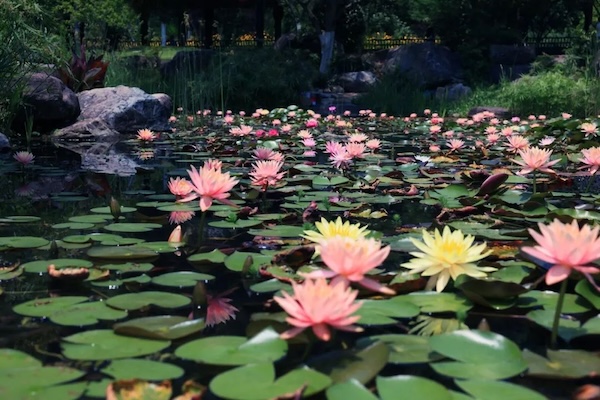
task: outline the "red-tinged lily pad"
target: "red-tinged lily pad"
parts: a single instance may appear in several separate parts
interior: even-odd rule
[[[92,330],[79,333],[63,338],[61,345],[64,356],[73,360],[78,360],[97,361],[136,357],[152,354],[160,351],[170,346],[171,342],[167,340],[155,340],[129,337],[116,334],[111,330]]]
[[[156,291],[146,291],[148,292],[130,293],[115,296],[106,300],[107,305],[118,309],[130,311],[139,309],[153,305],[158,307],[171,309],[183,307],[191,303],[191,299],[180,294]]]
[[[149,260],[157,258],[160,255],[156,252],[148,248],[134,245],[135,246],[120,246],[116,247],[110,246],[99,246],[90,248],[87,253],[88,257],[110,260]]]
[[[433,363],[431,365],[434,370],[440,374],[456,378],[468,378],[475,376],[481,379],[496,380],[509,378],[523,372],[527,367],[520,350],[516,344],[503,336],[495,333],[476,330],[461,330],[430,337],[431,350],[457,361],[449,361]]]
[[[312,368],[330,377],[333,383],[338,383],[354,379],[360,383],[365,384],[375,377],[385,366],[389,360],[390,351],[387,345],[380,341],[365,341],[353,349],[333,351],[320,355],[308,360],[307,365]]]
[[[46,245],[50,243],[49,240],[43,238],[30,236],[11,236],[7,237],[0,237],[0,247],[7,247],[10,249],[32,249],[41,247]]]
[[[330,378],[318,372],[308,368],[300,368],[291,371],[276,380],[274,365],[270,363],[258,363],[239,367],[223,373],[214,378],[209,385],[211,391],[220,397],[233,400],[259,400],[280,398],[301,392],[303,396],[310,396],[323,390],[331,384]]]
[[[407,301],[392,300],[363,300],[362,306],[360,308],[355,314],[361,317],[357,323],[360,325],[386,325],[398,323],[397,319],[404,318],[412,318],[420,313],[420,308],[412,303]]]
[[[23,264],[22,266],[26,272],[31,273],[48,273],[48,266],[52,264],[57,270],[68,268],[89,268],[93,267],[93,263],[87,260],[79,259],[52,259],[48,260],[43,260],[33,261]]]
[[[181,358],[194,361],[208,364],[233,366],[265,362],[270,362],[278,360],[286,354],[288,346],[286,341],[279,338],[279,334],[270,328],[264,330],[249,340],[245,337],[235,336],[218,336],[199,339],[185,344],[176,349],[175,355]]]
[[[21,266],[16,266],[18,267],[8,269],[4,269],[0,270],[0,282],[9,280],[13,279],[22,275],[25,269]]]
[[[167,400],[171,399],[172,391],[172,386],[170,381],[166,380],[160,383],[153,383],[142,380],[135,379],[133,380],[123,380],[112,382],[106,390],[106,400]]]
[[[483,380],[479,379],[457,380],[454,381],[459,387],[476,399],[495,400],[517,399],[536,400],[548,400],[545,396],[528,388],[508,382]]]
[[[179,271],[163,274],[152,278],[152,283],[157,285],[171,287],[191,287],[195,286],[198,281],[209,281],[215,279],[215,276],[196,272],[188,271]]]
[[[139,318],[116,324],[113,327],[114,332],[121,335],[153,339],[160,339],[175,340],[199,332],[205,328],[205,322],[203,319],[189,320],[188,318],[180,316],[156,316],[154,317],[147,317]]]
[[[117,380],[140,379],[151,381],[159,381],[169,379],[178,379],[185,373],[181,367],[161,361],[156,361],[144,359],[121,359],[112,361],[109,365],[101,370],[101,372],[110,376]]]
[[[542,378],[553,379],[579,379],[587,377],[597,377],[600,372],[600,358],[597,354],[579,350],[547,350],[547,358],[525,349],[523,352],[523,356],[528,365],[528,375]]]

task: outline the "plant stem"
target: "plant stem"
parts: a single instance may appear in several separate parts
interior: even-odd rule
[[[533,182],[532,195],[535,195],[536,193],[536,189],[537,189],[536,185],[537,181],[536,173],[537,172],[533,171]]]
[[[550,348],[557,349],[557,342],[560,319],[562,309],[567,285],[567,279],[564,279],[561,284],[558,301],[557,302],[554,318],[552,327]]]
[[[200,248],[202,244],[204,236],[204,232],[205,222],[206,212],[202,211],[201,210],[201,215],[200,219],[198,235],[198,247]]]
[[[267,208],[267,195],[268,183],[267,186],[266,184],[262,193],[262,212],[266,212]]]
[[[590,175],[590,177],[587,184],[585,192],[589,194],[591,187],[595,179],[595,176],[597,171],[594,171],[594,173]]]

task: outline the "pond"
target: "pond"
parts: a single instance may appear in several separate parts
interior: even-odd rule
[[[0,395],[13,399],[173,398],[246,399],[305,398],[326,399],[506,399],[567,399],[597,390],[600,297],[594,280],[599,214],[595,171],[600,165],[597,120],[579,120],[567,116],[501,120],[486,112],[469,117],[444,118],[430,112],[398,118],[364,111],[357,116],[316,114],[294,107],[256,111],[253,115],[196,113],[172,116],[173,132],[145,132],[123,138],[119,143],[30,142],[32,154],[4,155],[0,165],[4,186],[0,220]],[[561,257],[580,258],[567,270],[554,267],[548,256],[582,247]],[[540,237],[552,237],[551,246]]]

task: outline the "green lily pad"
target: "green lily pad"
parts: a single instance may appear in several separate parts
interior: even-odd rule
[[[33,273],[47,273],[47,269],[50,264],[54,264],[57,269],[72,268],[93,268],[93,263],[87,260],[79,259],[51,259],[49,260],[43,260],[33,261],[23,264],[22,266],[26,272]]]
[[[60,311],[64,308],[87,301],[88,301],[88,298],[84,296],[65,296],[61,297],[54,297],[35,299],[17,305],[12,308],[14,312],[21,315],[33,317],[48,317],[54,313]]]
[[[375,377],[387,364],[390,351],[385,343],[378,341],[363,341],[354,349],[333,351],[314,357],[307,362],[308,366],[330,377],[334,383],[338,383],[354,379],[360,383],[365,384]]]
[[[279,359],[285,355],[287,351],[287,342],[279,338],[279,334],[269,328],[264,330],[249,340],[244,337],[234,336],[218,336],[199,339],[185,344],[176,349],[175,354],[179,357],[184,359],[216,365],[227,365],[232,366],[275,361]]]
[[[519,297],[517,305],[520,307],[542,307],[546,309],[555,309],[558,301],[559,294],[553,291],[540,291],[532,290],[520,296]],[[574,294],[566,293],[564,299],[562,312],[568,314],[582,313],[590,310],[590,306],[585,300]]]
[[[282,225],[278,225],[272,228],[260,229],[249,229],[248,233],[255,236],[275,237],[290,238],[297,238],[304,233],[304,228],[300,226]]]
[[[115,223],[107,225],[103,228],[109,231],[116,232],[133,233],[148,232],[154,229],[160,228],[163,226],[155,223],[140,222],[136,223]]]
[[[116,247],[110,246],[98,246],[90,248],[87,253],[88,257],[97,258],[108,260],[143,260],[154,259],[158,257],[158,253],[148,248],[134,245],[135,246],[120,246]]]
[[[145,240],[140,238],[126,237],[121,237],[119,238],[111,239],[102,241],[101,240],[100,245],[105,246],[127,246],[139,244],[144,243],[144,247],[151,248],[147,246],[145,246]]]
[[[349,179],[345,177],[341,176],[333,176],[329,178],[324,176],[317,176],[312,179],[312,186],[314,187],[327,186],[335,186],[343,184],[349,182]]]
[[[293,370],[275,380],[275,369],[272,363],[257,363],[236,368],[219,375],[210,382],[210,390],[218,396],[233,400],[259,400],[279,398],[304,388],[303,396],[310,396],[323,390],[331,384],[331,380],[326,376],[308,368],[302,368]]]
[[[117,380],[141,379],[151,381],[157,381],[169,379],[177,379],[184,375],[184,371],[181,367],[160,361],[156,361],[143,359],[121,359],[112,361],[107,367],[102,369],[101,372],[110,376]]]
[[[526,348],[523,352],[523,356],[528,365],[528,375],[550,379],[578,379],[588,377],[596,377],[600,372],[600,359],[597,354],[592,353],[580,350],[548,350],[546,358],[530,351]]]
[[[41,220],[41,218],[37,216],[7,216],[5,217],[0,217],[0,222],[7,223],[26,223],[37,222]]]
[[[73,222],[64,222],[66,223],[61,223],[52,225],[53,230],[54,229],[62,229],[81,230],[90,229],[94,228],[95,224],[91,223]]]
[[[431,291],[429,292],[415,292],[408,295],[398,296],[393,299],[398,300],[404,300],[412,303],[421,308],[421,312],[426,313],[449,312],[463,313],[467,311],[472,307],[472,303],[468,299],[453,293],[440,293]]]
[[[163,205],[156,208],[160,211],[169,212],[182,212],[195,211],[193,212],[201,211],[201,209],[197,202],[192,202],[190,203],[179,203],[167,205]]]
[[[234,222],[226,221],[215,221],[209,222],[209,226],[218,228],[231,229],[246,228],[259,225],[263,223],[263,221],[252,219],[239,219]]]
[[[208,264],[206,263],[215,264],[219,264],[224,263],[225,259],[228,256],[223,253],[217,249],[213,250],[213,251],[205,253],[197,253],[192,255],[188,257],[188,261],[195,264]]]
[[[13,249],[32,249],[44,246],[50,243],[49,240],[43,238],[30,236],[10,236],[8,237],[0,237],[0,247],[7,247]]]
[[[2,348],[0,351],[0,372],[9,369],[29,368],[42,367],[42,362],[26,353],[16,350],[6,348]]]
[[[126,262],[128,263],[114,264],[106,264],[101,266],[102,269],[110,270],[115,271],[121,274],[134,273],[138,272],[140,273],[147,272],[153,269],[154,265],[150,263],[138,263]]]
[[[576,337],[583,336],[589,333],[581,326],[579,321],[571,319],[562,318],[559,320],[558,335],[566,341],[569,341]],[[555,311],[553,310],[547,310],[535,310],[527,313],[527,318],[541,326],[551,331],[552,329]]]
[[[518,261],[506,261],[498,263],[503,267],[498,270],[491,273],[490,277],[501,280],[506,282],[521,283],[524,279],[530,275],[532,271],[536,268],[533,263]]]
[[[398,394],[402,392],[402,396],[408,399],[425,399],[448,400],[452,400],[452,396],[448,390],[441,384],[432,380],[417,376],[403,375],[397,375],[399,376],[385,377],[378,376],[376,380],[377,388],[380,398],[383,400],[398,398]]]
[[[22,275],[24,271],[23,267],[19,265],[19,267],[12,269],[13,270],[0,271],[0,282],[10,280],[18,277]]]
[[[358,341],[359,344],[366,340],[373,341],[377,340],[386,344],[390,352],[388,362],[394,364],[405,364],[424,363],[438,360],[444,357],[433,352],[430,346],[428,337],[406,334],[386,334],[371,336],[367,338],[363,338]]]
[[[226,257],[225,262],[225,266],[230,270],[240,272],[245,268],[243,267],[247,265],[249,271],[257,271],[260,266],[266,264],[270,264],[272,257],[268,255],[265,255],[258,253],[236,251],[230,255]]]
[[[481,379],[495,380],[508,378],[516,375],[528,368],[517,345],[503,336],[495,333],[475,330],[461,330],[430,337],[430,343],[432,350],[457,361],[431,363],[432,368],[440,374],[456,378],[469,378],[476,375]]]
[[[118,309],[130,311],[140,309],[152,305],[164,308],[179,308],[187,305],[191,303],[191,300],[187,297],[180,294],[156,291],[146,291],[148,292],[130,293],[115,296],[106,300],[107,305]]]
[[[597,309],[600,309],[600,293],[591,285],[589,281],[583,279],[576,285],[575,290],[576,292],[591,304]]]
[[[208,281],[216,278],[212,275],[188,271],[180,271],[178,272],[172,272],[157,276],[152,279],[152,283],[158,285],[172,287],[192,287],[196,285],[198,281]]]
[[[148,248],[158,253],[172,253],[176,251],[181,246],[185,245],[185,243],[179,242],[157,241],[155,242],[144,242],[139,246]]]
[[[69,220],[71,222],[98,224],[104,223],[108,220],[112,219],[112,215],[100,214],[91,214],[89,215],[83,215],[70,217]]]
[[[70,236],[66,236],[62,239],[64,242],[78,244],[82,244],[90,242],[92,240],[90,235],[68,235]]]
[[[488,279],[468,279],[457,287],[472,301],[477,304],[496,309],[504,309],[512,307],[516,301],[516,296],[527,292],[528,290],[519,284],[510,282],[505,282],[500,280]]]
[[[205,323],[203,319],[189,320],[188,318],[180,316],[156,316],[152,317],[145,317],[134,319],[113,325],[113,330],[118,334],[122,335],[152,339],[160,339],[175,340],[198,332],[204,329]]]
[[[468,380],[455,380],[456,384],[463,390],[477,399],[484,400],[497,400],[516,399],[539,400],[548,400],[545,396],[528,388],[508,382],[504,382],[474,379],[470,379]]]
[[[329,387],[326,392],[327,400],[345,400],[349,399],[358,400],[379,400],[379,398],[373,394],[359,382],[355,380],[351,380],[349,381],[337,383]]]
[[[394,324],[398,322],[395,318],[410,318],[420,314],[420,308],[413,304],[407,301],[383,300],[364,300],[361,307],[359,309],[355,314],[361,317],[357,324],[364,325],[383,325]]]
[[[249,289],[257,293],[272,293],[276,292],[280,290],[291,290],[291,285],[280,280],[274,278],[266,281],[261,282],[251,285]]]
[[[167,340],[154,340],[129,337],[115,334],[112,330],[92,330],[79,333],[63,338],[61,345],[63,350],[63,354],[68,358],[74,360],[83,360],[94,361],[118,359],[142,356],[155,353],[168,347],[171,342]]]
[[[84,326],[97,324],[100,320],[106,320],[111,321],[121,319],[127,317],[127,312],[108,307],[105,302],[99,301],[95,301],[93,302],[83,302],[66,307],[49,315],[49,319],[53,322],[59,325],[74,326]]]
[[[111,214],[111,211],[109,206],[103,206],[105,207],[100,207],[92,208],[90,211],[94,213],[103,214]],[[121,206],[120,209],[121,214],[128,213],[130,213],[136,211],[136,208],[132,207]]]
[[[114,279],[102,281],[97,281],[91,282],[92,285],[98,287],[103,287],[110,288],[114,289],[126,284],[130,284],[145,285],[150,283],[152,278],[145,274],[141,274],[143,275],[139,275],[127,278]]]

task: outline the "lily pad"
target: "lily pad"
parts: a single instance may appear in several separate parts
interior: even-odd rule
[[[106,264],[101,266],[102,270],[103,269],[114,271],[123,274],[140,272],[139,273],[147,272],[153,269],[154,265],[150,263],[138,263],[126,262],[128,263],[116,264]]]
[[[184,371],[181,367],[160,361],[156,361],[143,359],[121,359],[112,361],[107,367],[102,369],[101,372],[110,376],[117,380],[141,379],[151,381],[157,381],[169,379],[177,379],[183,375]]]
[[[258,253],[236,251],[225,259],[225,266],[229,269],[233,271],[240,272],[247,266],[249,271],[257,271],[260,266],[266,264],[270,264],[272,257],[268,255],[265,255]]]
[[[74,326],[82,326],[93,325],[102,320],[106,320],[111,321],[121,319],[127,317],[127,312],[108,307],[105,302],[99,301],[95,301],[93,302],[83,302],[66,307],[49,315],[49,319],[53,322],[59,325]]]
[[[361,339],[358,342],[359,344],[366,340],[373,341],[380,341],[386,344],[390,350],[388,363],[397,364],[404,364],[425,363],[439,360],[444,357],[433,352],[430,346],[428,337],[405,334],[386,334],[382,335],[376,335]]]
[[[54,264],[57,269],[70,268],[93,268],[93,263],[87,260],[79,259],[51,259],[49,260],[43,260],[33,261],[23,264],[22,266],[26,272],[33,273],[47,273],[47,269],[50,264]]]
[[[141,274],[143,275],[139,275],[127,278],[114,279],[102,281],[96,281],[92,282],[92,285],[98,287],[104,287],[114,289],[126,284],[130,284],[145,285],[150,283],[152,278],[145,274]]]
[[[523,356],[528,365],[528,375],[550,379],[578,379],[588,377],[596,377],[600,372],[600,357],[596,354],[580,350],[547,350],[547,358],[525,349],[523,352]]]
[[[146,317],[133,319],[128,321],[116,324],[112,327],[115,333],[122,335],[152,339],[160,339],[175,340],[198,332],[204,329],[205,323],[203,319],[189,320],[188,318],[180,316],[156,316],[152,317]]]
[[[323,390],[331,384],[331,380],[326,376],[308,368],[302,368],[293,370],[275,380],[275,369],[272,363],[257,363],[236,368],[219,375],[210,382],[210,390],[219,397],[235,400],[259,400],[279,398],[303,389],[302,396],[310,396]]]
[[[107,305],[118,309],[130,311],[140,309],[152,305],[164,308],[170,308],[170,309],[183,307],[191,303],[191,300],[187,297],[180,294],[156,291],[145,291],[147,292],[129,293],[115,296],[106,300]]]
[[[217,249],[213,250],[213,251],[205,253],[197,253],[192,255],[188,257],[188,261],[195,264],[202,264],[206,263],[217,264],[224,263],[227,256],[223,253]]]
[[[146,260],[158,258],[158,253],[148,248],[134,245],[135,246],[120,246],[116,247],[110,246],[98,246],[90,248],[87,253],[88,257],[110,260]]]
[[[475,379],[471,379],[467,380],[455,380],[456,384],[462,389],[469,394],[480,400],[497,400],[516,399],[539,400],[547,400],[547,398],[541,394],[525,387],[508,382],[503,382]]]
[[[0,217],[0,222],[7,223],[28,223],[37,222],[41,220],[41,218],[37,216],[7,216],[5,217]]]
[[[380,398],[384,400],[397,398],[398,394],[402,392],[402,396],[408,399],[425,399],[448,400],[452,400],[452,395],[444,386],[437,382],[419,376],[401,375],[389,377],[377,377],[376,382]]]
[[[44,246],[50,243],[48,240],[43,238],[31,236],[10,236],[8,237],[0,237],[0,247],[7,247],[13,249],[32,249]]]
[[[495,380],[504,379],[517,375],[528,368],[517,345],[503,336],[495,333],[476,330],[461,330],[430,337],[430,343],[432,350],[457,361],[451,361],[432,363],[432,368],[440,374],[456,378],[468,378],[475,376],[481,379]]]
[[[520,296],[519,297],[517,305],[520,307],[542,307],[546,309],[555,309],[558,301],[559,294],[553,291],[540,291],[532,290]],[[564,299],[562,312],[568,314],[582,313],[590,310],[590,306],[585,300],[574,294],[566,293]]]
[[[472,307],[472,303],[468,299],[453,293],[440,293],[431,291],[429,292],[415,292],[408,295],[398,296],[393,299],[398,300],[403,300],[408,301],[420,307],[422,312],[425,313],[450,312],[463,313],[467,311]]]
[[[218,336],[199,339],[185,344],[176,349],[175,354],[179,357],[184,359],[216,365],[225,365],[232,366],[275,361],[279,359],[285,355],[287,351],[287,342],[279,338],[279,334],[270,328],[267,328],[249,340],[244,337],[234,336]]]
[[[142,356],[155,353],[168,347],[171,342],[167,340],[154,340],[129,337],[115,334],[112,330],[91,330],[65,337],[61,345],[63,350],[63,354],[68,358],[74,360],[85,360],[94,361],[118,359]]]
[[[116,232],[133,233],[148,232],[154,229],[160,228],[163,226],[155,223],[140,222],[136,223],[115,223],[107,225],[103,228],[109,231]]]
[[[109,206],[106,206],[102,207],[92,208],[90,211],[94,213],[105,214],[111,214],[111,211]],[[123,214],[126,213],[130,213],[136,211],[136,208],[132,207],[121,206],[119,211]]]
[[[53,230],[54,229],[62,229],[81,230],[90,229],[94,228],[95,224],[91,223],[75,222],[67,222],[65,223],[61,223],[52,225]]]
[[[196,285],[198,281],[208,281],[216,278],[212,275],[188,271],[180,271],[178,272],[172,272],[157,276],[152,279],[152,283],[158,285],[172,287],[192,287]]]
[[[33,317],[48,317],[54,313],[60,311],[64,308],[87,301],[88,301],[88,298],[84,296],[65,296],[61,297],[54,297],[35,299],[19,304],[12,308],[14,312],[21,315]]]
[[[575,286],[575,291],[591,304],[597,309],[600,309],[600,294],[587,280],[583,279]]]
[[[361,317],[357,324],[364,325],[383,325],[394,324],[398,322],[395,318],[410,318],[420,314],[420,308],[413,304],[407,301],[383,300],[364,300],[361,307],[359,309],[355,314]]]

